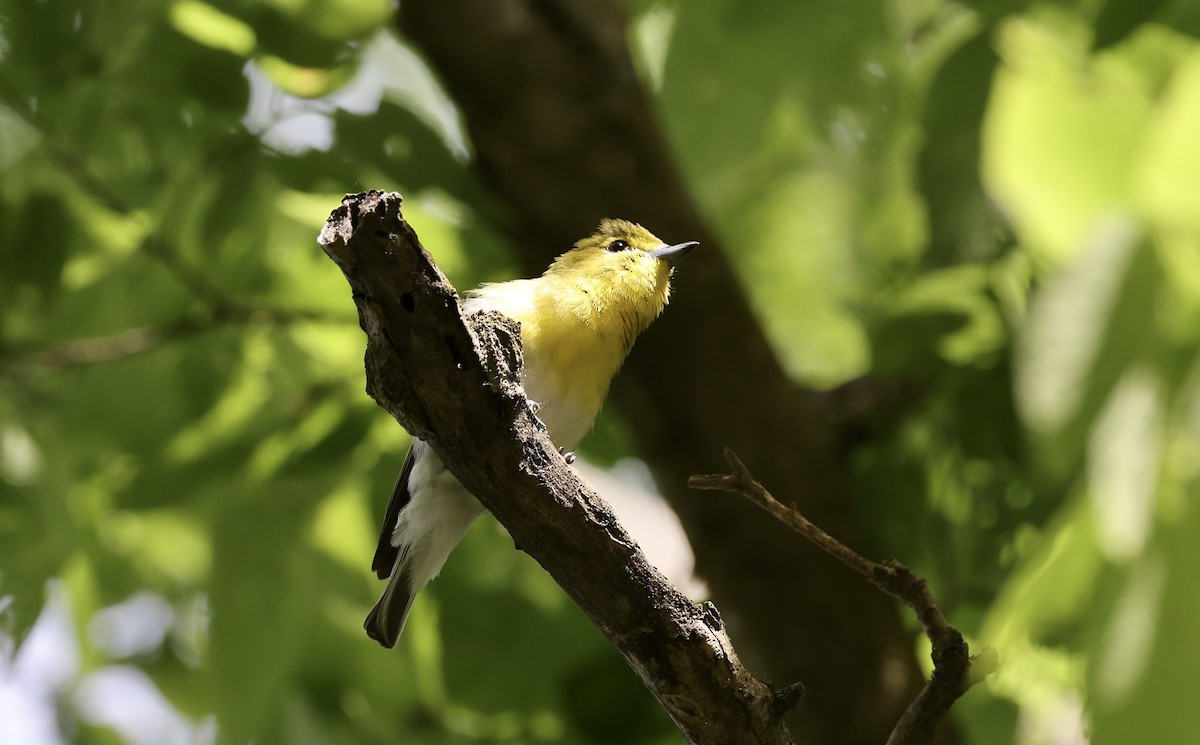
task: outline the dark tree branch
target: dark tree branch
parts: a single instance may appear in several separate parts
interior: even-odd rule
[[[967,644],[959,631],[946,620],[924,580],[894,559],[878,563],[865,558],[824,531],[796,510],[779,502],[755,479],[733,451],[727,448],[725,454],[732,471],[722,475],[697,475],[689,478],[689,486],[695,489],[727,491],[745,497],[861,575],[886,594],[903,603],[915,613],[932,645],[933,674],[923,689],[901,717],[888,740],[888,745],[920,745],[931,742],[937,725],[951,706],[967,689],[972,682],[969,678],[972,660]]]
[[[552,575],[613,643],[691,743],[716,744],[791,743],[780,717],[794,692],[779,693],[744,669],[713,606],[694,604],[676,590],[647,560],[604,502],[565,461],[534,414],[520,384],[521,358],[518,326],[495,313],[464,316],[457,295],[401,216],[399,194],[373,192],[347,197],[326,223],[319,242],[347,277],[367,339],[367,392],[413,434],[429,442],[451,471],[506,526],[515,541]]]
[[[776,679],[803,680],[821,707],[807,706],[788,723],[796,738],[812,744],[878,745],[924,682],[894,604],[848,574],[812,570],[817,551],[736,500],[697,500],[684,483],[701,462],[719,463],[725,443],[754,456],[750,464],[765,482],[788,484],[807,515],[838,535],[852,538],[856,531],[845,461],[847,449],[886,426],[870,414],[875,402],[892,398],[863,391],[870,383],[857,384],[852,408],[846,396],[813,396],[786,375],[746,296],[736,267],[743,246],[723,242],[706,224],[679,173],[629,52],[626,4],[613,0],[404,0],[399,9],[399,28],[418,46],[460,108],[472,142],[472,163],[505,209],[495,212],[529,272],[537,272],[604,216],[640,221],[666,240],[700,240],[704,248],[682,265],[669,312],[643,335],[614,384],[611,400],[624,414],[636,439],[638,452],[653,469],[664,494],[681,519],[696,554],[696,567],[721,605],[744,657]],[[829,624],[829,602],[835,599],[841,615],[834,629]],[[954,741],[951,730],[941,729],[942,742]]]

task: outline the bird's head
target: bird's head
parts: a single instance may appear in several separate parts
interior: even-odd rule
[[[577,242],[573,248],[557,258],[545,274],[548,279],[566,284],[589,297],[599,312],[615,311],[632,314],[643,328],[660,313],[669,299],[671,274],[676,262],[698,244],[695,240],[669,246],[640,225],[621,219],[604,219],[592,235]]]

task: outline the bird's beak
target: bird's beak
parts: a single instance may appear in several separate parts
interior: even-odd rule
[[[699,241],[689,241],[687,242],[662,247],[649,252],[650,256],[666,260],[673,266],[695,247],[699,245]]]

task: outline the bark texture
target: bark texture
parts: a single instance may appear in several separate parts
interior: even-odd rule
[[[422,50],[463,112],[478,167],[505,207],[504,228],[521,248],[528,272],[534,274],[604,216],[638,220],[666,241],[699,240],[703,244],[678,271],[671,308],[641,339],[614,386],[614,399],[626,416],[662,490],[681,517],[696,554],[698,567],[750,665],[779,682],[802,681],[808,694],[789,724],[799,740],[810,743],[880,744],[922,684],[910,637],[903,632],[895,605],[749,505],[697,494],[686,487],[688,475],[720,466],[725,445],[746,454],[749,468],[764,482],[795,494],[804,513],[833,533],[855,542],[855,523],[848,499],[844,458],[848,435],[811,394],[787,379],[727,263],[737,252],[723,251],[699,215],[674,166],[626,46],[626,20],[620,4],[606,0],[404,0],[399,19],[401,30]]]
[[[691,743],[706,745],[789,745],[793,741],[779,717],[794,698],[791,691],[778,692],[750,674],[740,662],[719,615],[710,604],[696,605],[676,590],[647,560],[604,502],[564,460],[533,413],[520,384],[521,357],[518,326],[495,312],[463,317],[457,296],[400,215],[400,195],[373,192],[347,197],[326,223],[319,242],[347,277],[367,339],[367,391],[409,431],[430,443],[449,469],[501,521],[518,544],[545,567],[622,654]]]

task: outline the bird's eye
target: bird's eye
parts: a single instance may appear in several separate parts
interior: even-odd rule
[[[629,249],[628,243],[623,240],[618,239],[611,242],[607,245],[607,250],[611,252],[617,252]]]

